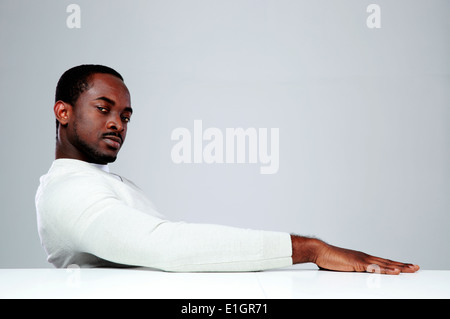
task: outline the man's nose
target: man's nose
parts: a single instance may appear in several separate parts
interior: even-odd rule
[[[115,115],[117,116],[112,116],[108,119],[107,126],[108,129],[119,131],[123,131],[124,130],[124,126],[121,119],[120,115]]]

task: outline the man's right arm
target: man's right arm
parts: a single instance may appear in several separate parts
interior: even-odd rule
[[[117,195],[120,189],[112,188],[111,184],[93,175],[74,174],[46,184],[45,191],[37,199],[40,230],[44,244],[53,260],[57,259],[63,268],[68,262],[77,263],[76,256],[80,253],[90,254],[113,263],[127,265],[149,267],[169,271],[252,271],[283,267],[291,265],[291,242],[289,233],[250,230],[226,226],[179,222],[171,222],[149,213],[148,207],[127,203],[126,197]]]

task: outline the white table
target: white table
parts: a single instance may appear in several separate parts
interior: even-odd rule
[[[0,299],[17,298],[131,298],[172,299],[261,299],[336,298],[450,298],[450,271],[436,270],[421,270],[414,274],[401,274],[397,276],[363,273],[345,273],[322,271],[314,269],[300,269],[294,267],[290,268],[261,272],[239,273],[169,273],[146,269],[8,269],[0,269]]]

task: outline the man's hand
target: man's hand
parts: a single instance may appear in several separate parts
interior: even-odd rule
[[[407,263],[397,262],[377,257],[371,256],[362,252],[335,247],[317,239],[291,235],[293,250],[293,264],[300,263],[313,262],[321,269],[337,271],[356,272],[373,272],[385,274],[391,274],[396,275],[402,272],[407,273],[412,273],[419,270],[419,266]]]

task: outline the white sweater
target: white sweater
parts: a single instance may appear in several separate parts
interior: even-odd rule
[[[128,180],[109,173],[89,163],[71,159],[59,159],[54,161],[48,173],[41,177],[36,196],[36,204],[39,234],[50,263],[57,267],[66,267],[72,264],[84,267],[119,266],[137,266],[154,268],[167,271],[254,271],[288,266],[292,265],[292,249],[290,235],[286,233],[251,230],[225,226],[168,221],[159,213],[141,190]]]

